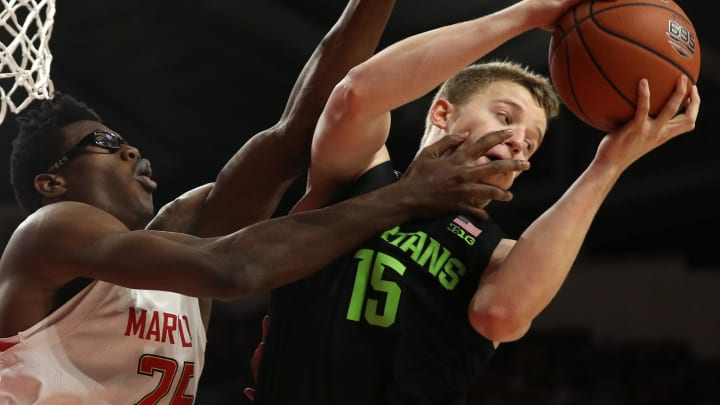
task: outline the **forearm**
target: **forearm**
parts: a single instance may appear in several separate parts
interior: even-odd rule
[[[199,236],[215,236],[229,233],[249,224],[270,217],[288,186],[307,169],[313,132],[321,112],[333,87],[352,67],[368,58],[375,50],[393,7],[395,0],[350,0],[342,15],[324,37],[303,68],[292,90],[280,120],[273,127],[255,135],[232,157],[219,174],[215,185],[202,206],[197,209],[195,228]]]
[[[352,84],[361,87],[357,92],[367,96],[368,104],[364,106],[371,115],[391,110],[423,96],[454,74],[485,55],[510,39],[534,28],[531,12],[522,2],[494,13],[476,19],[442,27],[409,37],[384,49],[367,62],[360,65],[352,70],[348,78]]]
[[[498,270],[494,270],[482,281],[471,308],[471,312],[477,313],[485,309],[486,313],[513,313],[511,323],[518,327],[529,323],[553,298],[561,286],[573,264],[598,210],[611,189],[625,170],[640,157],[675,137],[694,128],[700,101],[696,86],[690,94],[690,101],[684,113],[677,113],[687,96],[685,77],[677,81],[675,91],[658,117],[649,117],[649,88],[645,80],[638,83],[638,107],[633,119],[604,137],[591,164],[556,203],[542,215],[523,233]]]
[[[501,314],[500,319],[509,327],[500,335],[505,335],[505,340],[513,340],[522,336],[530,323],[554,298],[567,276],[578,254],[595,216],[611,188],[617,180],[619,172],[591,165],[563,195],[560,199],[532,223],[522,234],[498,269],[485,278],[481,284],[492,288],[481,287],[473,302],[473,306],[476,310],[490,308],[487,313]],[[514,336],[513,329],[521,334]]]
[[[285,148],[297,157],[298,150],[309,151],[313,130],[332,89],[351,68],[366,60],[375,52],[394,5],[395,0],[350,0],[342,15],[322,40],[304,67],[292,90],[281,121],[290,126],[284,133],[289,135],[285,141],[297,146]],[[299,170],[308,168],[304,164]]]
[[[226,257],[229,263],[236,263],[233,268],[237,290],[233,294],[241,295],[270,289],[296,280],[318,271],[374,234],[406,221],[417,214],[413,209],[415,202],[408,198],[409,193],[400,182],[383,188],[381,192],[373,192],[321,209],[274,219],[249,227],[221,239],[215,243],[213,249]]]

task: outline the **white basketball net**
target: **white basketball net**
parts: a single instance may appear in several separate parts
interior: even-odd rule
[[[55,12],[55,0],[0,0],[3,8],[0,14],[0,123],[2,123],[8,109],[14,113],[18,113],[35,99],[52,99],[54,90],[50,75],[50,68],[52,57],[49,47]]]

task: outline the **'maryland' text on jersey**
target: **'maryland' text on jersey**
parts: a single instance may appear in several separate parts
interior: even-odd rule
[[[176,344],[176,336],[178,343],[185,347],[192,347],[192,338],[189,327],[189,321],[187,315],[181,315],[153,310],[148,321],[148,310],[130,307],[128,311],[128,317],[126,329],[123,335],[128,336],[134,335],[142,339],[151,340],[164,343]]]

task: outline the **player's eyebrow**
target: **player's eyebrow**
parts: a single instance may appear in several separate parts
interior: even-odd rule
[[[544,125],[540,124],[542,123],[535,122],[533,126],[527,127],[536,134],[537,145],[541,144],[544,138],[545,131],[543,129]],[[525,115],[526,109],[522,105],[511,99],[500,99],[496,101],[501,104],[505,104],[520,113]]]

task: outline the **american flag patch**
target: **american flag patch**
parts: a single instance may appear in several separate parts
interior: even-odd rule
[[[470,221],[466,216],[458,215],[452,222],[457,225],[463,229],[468,233],[474,237],[476,237],[483,231],[477,227],[472,223]]]

